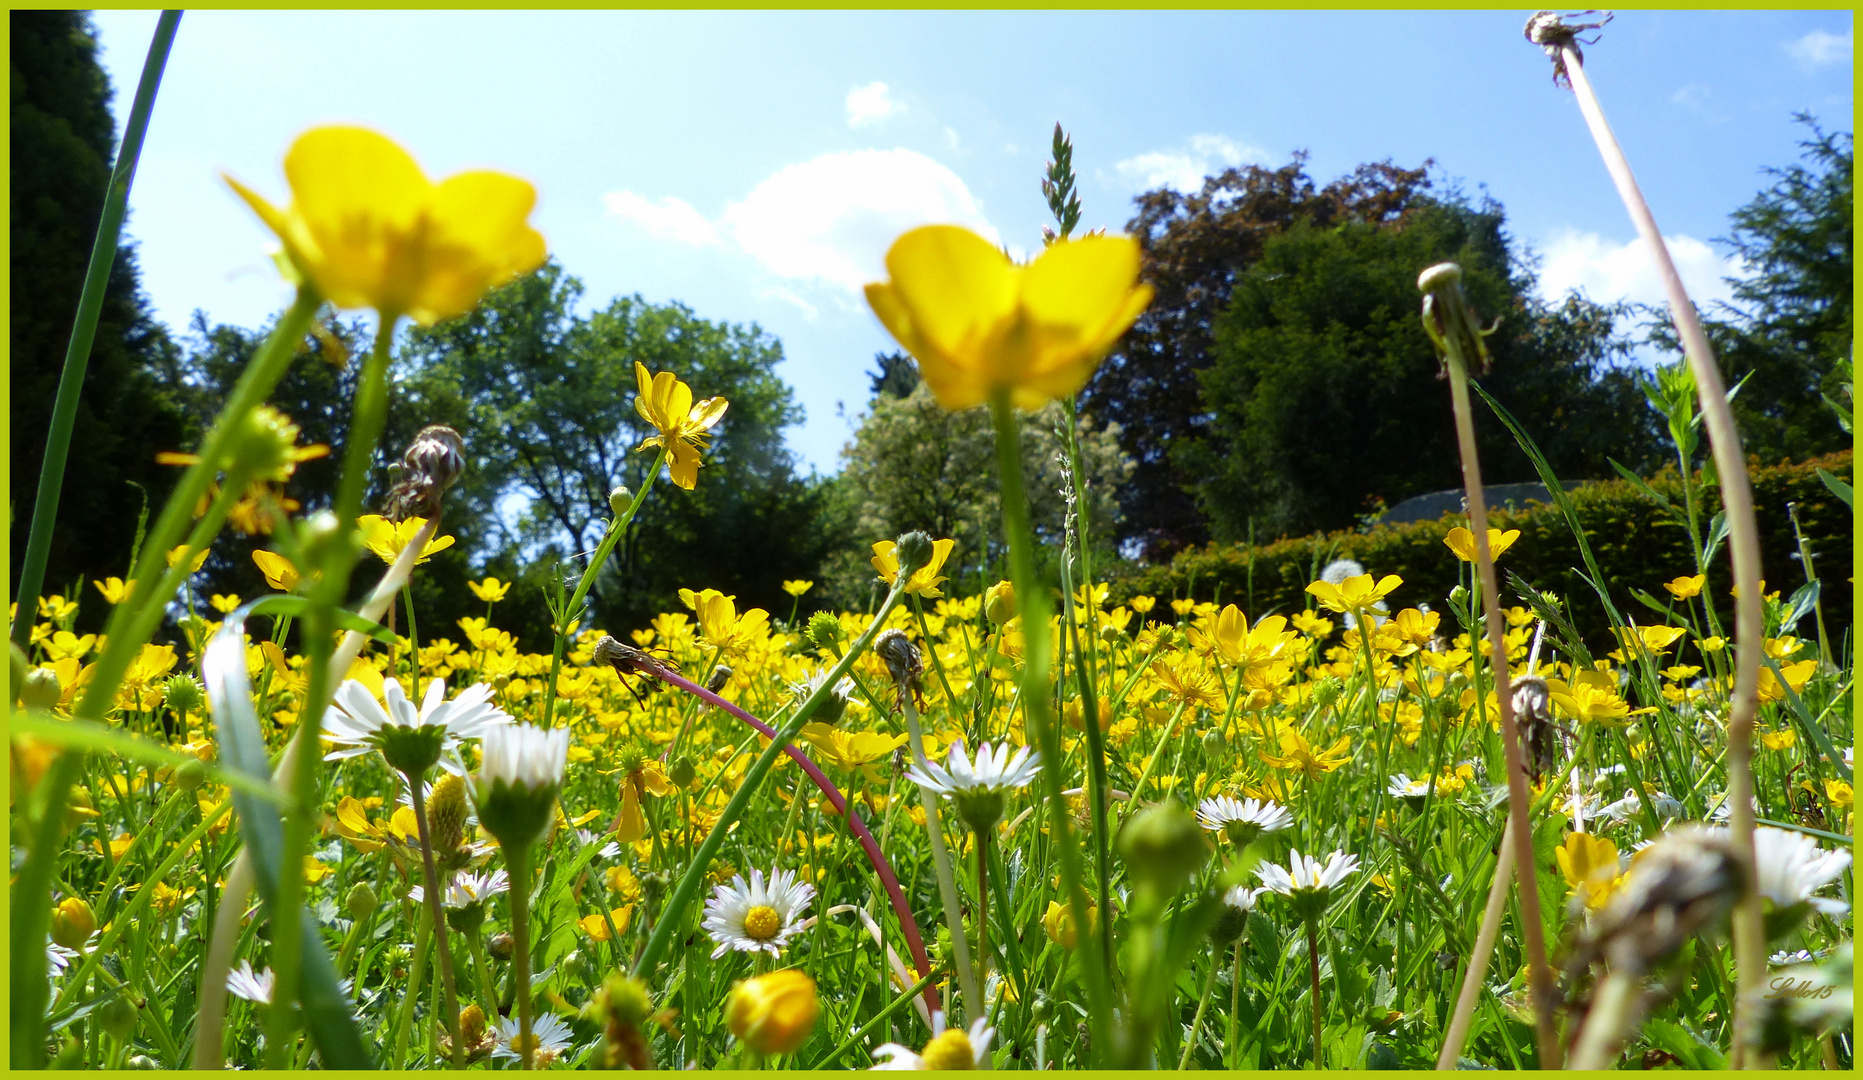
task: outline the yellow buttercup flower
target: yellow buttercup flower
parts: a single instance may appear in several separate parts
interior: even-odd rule
[[[1547,680],[1551,699],[1567,716],[1579,721],[1617,724],[1626,721],[1631,713],[1629,705],[1616,692],[1614,680],[1602,673],[1580,671],[1569,684],[1559,680]]]
[[[781,583],[782,591],[795,598],[799,598],[814,587],[815,582],[804,580],[786,580]]]
[[[1567,835],[1555,853],[1560,872],[1568,884],[1582,899],[1588,909],[1594,911],[1600,910],[1623,880],[1617,846],[1608,839],[1585,833],[1574,832]]]
[[[876,765],[907,742],[907,735],[888,736],[872,731],[849,732],[817,722],[805,725],[799,734],[817,750],[816,757],[849,772],[860,771],[870,782],[882,782]]]
[[[1317,781],[1322,775],[1336,770],[1350,760],[1350,737],[1341,735],[1335,743],[1324,749],[1318,749],[1298,732],[1284,731],[1279,736],[1280,755],[1272,754],[1262,751],[1260,755],[1263,762],[1276,769],[1305,774],[1310,781]]]
[[[362,515],[356,520],[363,533],[365,547],[384,562],[392,564],[426,523],[426,519],[417,517],[394,523],[379,515]],[[453,545],[455,538],[451,536],[437,536],[428,540],[415,564],[423,564],[434,554]]]
[[[728,403],[723,397],[711,397],[693,404],[691,388],[667,370],[651,376],[646,367],[636,361],[635,370],[639,392],[634,404],[638,414],[659,432],[636,446],[636,451],[652,446],[663,446],[667,449],[671,476],[676,485],[686,490],[693,490],[711,430],[727,411]]]
[[[488,576],[481,582],[469,582],[468,587],[477,598],[488,603],[494,603],[503,600],[511,587],[511,582],[501,582],[496,577]]]
[[[1627,628],[1613,628],[1613,632],[1630,651],[1646,651],[1659,656],[1686,634],[1685,629],[1658,624],[1649,626],[1635,626]]]
[[[741,1041],[760,1054],[789,1053],[799,1048],[812,1029],[820,1011],[814,980],[800,969],[783,969],[735,984],[725,1004],[724,1017],[728,1029]]]
[[[174,567],[188,551],[188,545],[184,544],[178,546],[166,553],[167,566]],[[198,573],[204,564],[209,554],[208,550],[204,549],[193,554],[188,573]]]
[[[1459,526],[1450,530],[1444,541],[1460,560],[1467,562],[1477,562],[1477,547],[1474,536],[1469,529]],[[1520,530],[1508,530],[1504,532],[1491,528],[1486,531],[1491,558],[1498,560],[1521,535]]]
[[[1817,670],[1818,662],[1814,657],[1798,663],[1780,666],[1779,671],[1785,682],[1794,693],[1800,692]],[[1761,667],[1757,692],[1760,702],[1770,702],[1783,700],[1788,696],[1770,667]]]
[[[1078,931],[1074,924],[1071,905],[1051,900],[1042,919],[1044,929],[1050,940],[1066,949],[1074,949],[1078,942]],[[1096,905],[1088,904],[1086,910],[1089,933],[1097,932],[1098,914]]]
[[[1693,576],[1682,576],[1662,585],[1672,596],[1678,599],[1688,599],[1699,595],[1705,586],[1706,580],[1706,575],[1697,575]]]
[[[904,590],[906,594],[930,598],[942,597],[940,586],[947,577],[938,573],[954,548],[954,539],[934,540],[932,555],[928,563],[913,574]],[[889,586],[893,584],[899,572],[896,541],[879,541],[872,545],[873,555],[870,562],[884,583]]]
[[[1054,243],[1029,265],[1017,266],[996,246],[967,228],[934,224],[907,232],[894,243],[885,259],[891,280],[866,286],[867,301],[884,326],[918,360],[921,377],[944,409],[958,411],[981,406],[998,393],[1007,393],[1014,407],[1033,410],[1051,399],[1071,396],[1084,385],[1099,362],[1152,299],[1152,287],[1138,283],[1140,244],[1130,237],[1093,237]]]
[[[129,581],[116,577],[109,577],[102,581],[93,581],[94,585],[108,603],[112,605],[118,604],[130,594],[134,587],[134,580]]]
[[[274,589],[287,592],[295,590],[300,580],[300,575],[292,563],[284,557],[269,551],[255,550],[252,554],[252,559],[260,570],[267,584]]]
[[[490,171],[465,171],[434,185],[405,150],[379,133],[356,127],[332,126],[313,129],[299,136],[285,156],[284,169],[294,197],[282,210],[229,176],[226,180],[280,239],[292,269],[340,308],[373,308],[391,317],[405,315],[424,326],[469,311],[487,291],[542,264],[548,252],[543,237],[526,223],[537,199],[534,187],[522,179]]]
[[[606,920],[600,913],[586,916],[578,921],[578,925],[589,938],[598,943],[610,941],[611,936],[607,921],[612,920],[615,932],[625,934],[631,922],[632,904],[611,909]]]
[[[749,609],[740,614],[735,605],[735,598],[708,589],[695,596],[695,608],[701,632],[707,641],[726,653],[741,653],[766,635],[769,629],[767,612],[760,608]]]
[[[1343,613],[1367,611],[1402,584],[1402,579],[1397,574],[1388,575],[1375,582],[1370,573],[1347,578],[1337,586],[1325,581],[1312,582],[1305,588],[1324,606],[1334,611]]]

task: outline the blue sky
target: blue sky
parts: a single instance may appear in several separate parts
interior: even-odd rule
[[[595,306],[619,294],[682,301],[710,320],[758,324],[783,342],[787,378],[808,416],[787,435],[804,466],[832,472],[865,402],[873,355],[892,346],[858,294],[898,232],[929,221],[960,221],[1028,251],[1048,216],[1037,185],[1057,119],[1073,134],[1086,226],[1123,227],[1137,193],[1167,182],[1183,188],[1229,164],[1279,165],[1303,148],[1321,184],[1365,161],[1436,162],[1439,175],[1504,203],[1514,236],[1541,256],[1543,291],[1656,301],[1661,295],[1569,93],[1552,87],[1548,62],[1520,33],[1529,12],[688,12],[196,12],[183,17],[133,190],[129,227],[158,316],[180,331],[197,307],[217,321],[256,326],[285,303],[261,227],[216,177],[222,169],[282,200],[281,154],[297,132],[323,122],[363,123],[395,136],[437,177],[470,167],[494,167],[531,178],[541,191],[535,222]],[[1796,159],[1799,110],[1849,131],[1853,107],[1851,12],[1625,12],[1587,52],[1587,69],[1696,299],[1725,297],[1727,215],[1767,183],[1760,170]],[[127,110],[156,14],[118,11],[95,14],[120,120]]]

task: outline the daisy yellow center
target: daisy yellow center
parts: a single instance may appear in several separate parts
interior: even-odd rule
[[[949,1029],[934,1038],[926,1046],[921,1056],[927,1070],[951,1070],[976,1068],[973,1049],[967,1034],[963,1030]]]
[[[776,936],[781,927],[781,917],[775,909],[766,905],[759,905],[750,909],[744,917],[743,928],[746,936],[761,941],[768,941]]]

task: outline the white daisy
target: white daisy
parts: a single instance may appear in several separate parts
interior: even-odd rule
[[[47,947],[47,958],[50,975],[55,976],[63,973],[71,961],[81,955],[76,951],[51,941],[48,936]]]
[[[483,758],[478,776],[480,783],[488,785],[502,780],[507,785],[537,789],[560,786],[564,778],[570,733],[567,728],[543,728],[526,724],[510,723],[492,728],[484,733]]]
[[[967,755],[961,740],[953,744],[945,768],[928,761],[910,766],[906,775],[908,779],[951,800],[966,823],[978,834],[985,833],[1001,820],[1006,792],[1027,786],[1041,770],[1040,755],[1027,747],[1018,748],[1011,757],[1011,746],[1005,742],[993,747],[989,742],[980,743],[974,763]]]
[[[1254,908],[1259,897],[1270,889],[1265,887],[1253,888],[1239,885],[1232,888],[1225,893],[1223,898],[1225,905],[1238,911],[1246,913]]]
[[[1250,798],[1241,801],[1227,795],[1204,799],[1197,807],[1197,820],[1206,830],[1223,833],[1236,847],[1244,847],[1261,834],[1286,829],[1293,821],[1291,813],[1273,801]]]
[[[460,909],[481,904],[495,896],[507,892],[509,888],[509,878],[506,869],[499,869],[488,874],[459,874],[445,890],[444,897],[445,906],[452,909]],[[409,890],[409,899],[417,905],[425,902],[424,887],[416,885]]]
[[[1335,850],[1324,862],[1293,849],[1290,864],[1286,869],[1276,864],[1266,863],[1256,868],[1257,875],[1268,889],[1289,898],[1297,915],[1302,918],[1314,918],[1324,910],[1330,899],[1331,891],[1360,866],[1357,857]]]
[[[1794,952],[1788,951],[1782,951],[1776,952],[1769,957],[1768,962],[1773,966],[1807,963],[1813,962],[1815,958],[1811,951],[1801,949]]]
[[[1800,903],[1807,903],[1824,914],[1838,916],[1848,912],[1849,906],[1840,900],[1811,895],[1818,889],[1838,879],[1853,860],[1847,852],[1824,852],[1812,837],[1782,829],[1760,826],[1755,829],[1754,838],[1759,893],[1780,908],[1788,908]]]
[[[229,971],[226,978],[227,988],[233,995],[252,1002],[269,1004],[272,1000],[275,978],[274,973],[270,968],[255,972],[248,961],[242,961],[238,967]]]
[[[1603,807],[1599,813],[1620,823],[1641,817],[1642,811],[1642,801],[1634,790],[1622,798]],[[1683,810],[1682,803],[1660,790],[1648,795],[1649,802],[1659,820],[1666,822],[1680,816]]]
[[[978,1069],[984,1067],[995,1032],[983,1018],[974,1021],[968,1031],[947,1028],[944,1011],[933,1013],[933,1037],[921,1052],[915,1052],[898,1043],[886,1043],[873,1050],[873,1056],[879,1063],[871,1067],[871,1071],[892,1070],[935,1070]]]
[[[565,1021],[553,1013],[544,1012],[533,1017],[531,1032],[534,1065],[538,1068],[548,1068],[568,1053],[572,1044],[572,1031]],[[497,1044],[493,1051],[493,1058],[507,1060],[521,1060],[520,1044],[520,1018],[514,1015],[499,1018],[496,1024]]]
[[[707,901],[703,927],[718,945],[712,956],[716,959],[733,950],[779,955],[791,937],[802,929],[803,916],[815,893],[812,885],[798,881],[793,871],[773,870],[767,884],[761,870],[753,870],[749,884],[741,875],[734,876],[731,882],[716,887],[713,897]]]
[[[1432,786],[1429,778],[1413,779],[1401,772],[1394,775],[1387,786],[1387,794],[1394,797],[1422,799],[1428,795]]]
[[[390,678],[383,685],[386,709],[361,682],[347,679],[337,691],[323,721],[326,736],[338,746],[325,759],[340,760],[380,750],[394,768],[405,771],[411,767],[423,770],[436,762],[424,760],[437,752],[437,764],[455,774],[464,775],[465,770],[456,753],[460,740],[483,737],[491,731],[513,723],[512,717],[490,703],[492,688],[482,682],[466,689],[451,701],[445,700],[445,680],[432,679],[418,710],[406,696],[398,680]]]

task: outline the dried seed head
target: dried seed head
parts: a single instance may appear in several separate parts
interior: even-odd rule
[[[1568,968],[1574,971],[1601,958],[1617,968],[1640,973],[1660,964],[1696,934],[1709,931],[1723,919],[1739,894],[1744,874],[1737,853],[1725,833],[1698,826],[1682,826],[1664,833],[1634,861],[1624,882],[1581,939]]]
[[[1532,779],[1537,780],[1554,768],[1555,744],[1553,720],[1550,709],[1550,695],[1547,683],[1540,678],[1528,676],[1513,680],[1511,698],[1513,714],[1526,748],[1526,763]]]
[[[1571,88],[1571,84],[1562,50],[1569,47],[1579,62],[1583,61],[1579,34],[1585,31],[1600,29],[1614,17],[1610,12],[1603,13],[1603,18],[1595,22],[1566,22],[1564,17],[1555,12],[1542,10],[1533,15],[1526,24],[1524,35],[1529,41],[1541,47],[1553,61],[1553,78],[1555,85]],[[1599,14],[1594,9],[1572,14],[1574,20],[1581,16]],[[1582,44],[1595,44],[1599,38],[1593,37]]]
[[[732,668],[723,664],[718,664],[714,669],[706,684],[706,689],[715,694],[720,693],[729,682],[734,673]]]
[[[898,690],[903,707],[908,694],[918,694],[920,686],[919,680],[923,673],[923,665],[920,650],[898,629],[890,628],[881,632],[874,642],[873,649],[886,664]]]
[[[414,517],[433,518],[439,514],[442,494],[459,478],[465,466],[463,441],[455,429],[442,425],[430,425],[419,432],[407,449],[400,464],[401,478],[390,490],[385,500],[384,514],[390,521],[399,522]]]

